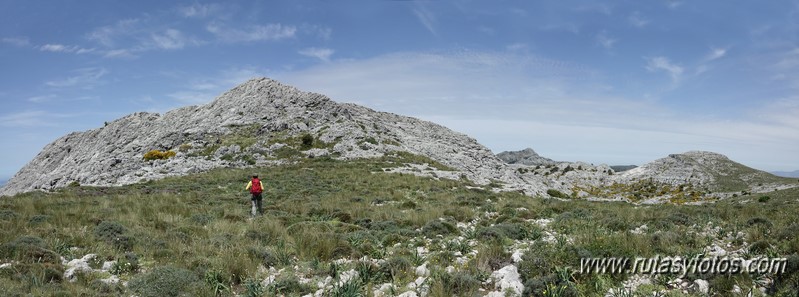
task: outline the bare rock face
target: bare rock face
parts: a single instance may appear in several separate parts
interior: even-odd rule
[[[280,164],[299,157],[318,157],[325,156],[342,159],[378,157],[395,152],[406,152],[426,156],[457,171],[457,176],[463,176],[479,184],[487,184],[493,181],[514,185],[514,189],[531,195],[542,193],[546,188],[542,181],[521,179],[510,167],[474,139],[439,125],[409,117],[372,110],[358,105],[337,103],[320,94],[305,92],[266,78],[256,78],[234,88],[205,105],[184,107],[161,114],[151,113],[135,113],[109,123],[104,127],[88,131],[71,133],[50,143],[0,190],[0,195],[5,196],[35,190],[51,190],[73,184],[103,186],[125,185],[143,181],[210,170],[214,168]],[[174,151],[176,156],[163,160],[144,160],[143,155],[151,150]],[[302,148],[299,143],[306,133],[314,142]]]
[[[645,180],[674,186],[687,185],[713,192],[720,192],[722,197],[727,193],[741,191],[757,193],[768,192],[777,189],[796,187],[798,185],[789,179],[775,176],[766,172],[754,169],[733,161],[721,154],[703,151],[691,151],[680,154],[673,154],[619,174],[615,181],[619,183],[631,183]]]
[[[520,151],[507,151],[497,154],[497,157],[509,164],[518,164],[535,166],[538,165],[553,165],[559,163],[551,159],[543,157],[538,154],[531,148],[527,148]]]

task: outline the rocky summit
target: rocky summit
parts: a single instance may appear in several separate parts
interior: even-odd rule
[[[206,171],[222,167],[242,168],[286,164],[302,158],[330,158],[347,160],[407,153],[428,159],[383,170],[390,173],[403,173],[440,178],[456,179],[465,178],[496,191],[518,191],[531,196],[639,201],[689,201],[730,196],[735,191],[761,192],[797,186],[795,180],[781,178],[739,164],[720,154],[696,151],[672,155],[621,173],[606,165],[595,165],[582,162],[557,162],[539,155],[531,148],[496,155],[472,138],[437,124],[405,116],[376,111],[359,105],[335,102],[324,95],[303,91],[267,78],[255,78],[224,93],[208,104],[180,108],[161,114],[140,112],[123,117],[96,129],[68,134],[49,144],[0,189],[2,197],[37,190],[51,190],[72,185],[116,186]]]
[[[206,105],[184,107],[161,114],[140,112],[123,117],[96,129],[68,134],[49,144],[0,189],[0,194],[5,196],[33,190],[50,190],[71,185],[115,186],[205,171],[220,167],[241,167],[271,165],[285,163],[296,157],[326,157],[345,159],[376,157],[395,152],[404,152],[425,156],[448,167],[446,176],[456,178],[465,177],[480,185],[496,181],[511,185],[513,189],[530,194],[542,193],[547,187],[540,181],[525,181],[488,149],[472,138],[437,124],[409,117],[373,110],[359,105],[337,103],[323,95],[299,90],[267,78],[255,78],[228,91]],[[435,174],[436,169],[425,164],[416,164],[423,168],[409,167],[408,171],[417,174]]]
[[[559,163],[551,159],[543,157],[538,154],[531,148],[527,148],[520,151],[507,151],[497,154],[497,157],[509,164],[535,165],[553,165]]]

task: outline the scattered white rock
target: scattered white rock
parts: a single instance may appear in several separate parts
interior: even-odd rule
[[[414,291],[408,291],[398,295],[396,296],[398,297],[418,297],[417,293]]]
[[[102,270],[111,270],[116,262],[117,261],[105,261],[102,266]]]
[[[645,234],[648,229],[648,226],[645,224],[638,227],[631,231],[629,231],[633,234],[642,235],[640,234]]]
[[[91,272],[94,270],[89,266],[89,262],[95,258],[97,254],[88,254],[83,257],[79,259],[74,259],[65,263],[61,263],[66,267],[64,274],[64,278],[71,282],[73,282],[77,280],[76,274],[82,272]]]
[[[514,251],[511,256],[513,263],[518,263],[522,261],[522,256],[523,256],[525,251],[520,249],[518,249]]]
[[[693,289],[697,292],[703,294],[707,294],[709,290],[709,282],[705,280],[700,279],[696,279],[693,283]]]
[[[509,294],[512,296],[521,296],[521,294],[525,289],[515,265],[508,265],[498,270],[493,272],[490,277],[494,282],[496,291],[489,292],[488,296],[507,296],[504,294]],[[495,295],[500,294],[502,295]]]
[[[391,292],[392,289],[396,289],[393,284],[389,283],[383,283],[383,284],[373,291],[373,297],[387,297],[391,295],[387,295]]]
[[[428,268],[427,269],[428,262],[426,262],[421,265],[417,267],[416,266],[415,272],[417,276],[429,276],[430,272]]]

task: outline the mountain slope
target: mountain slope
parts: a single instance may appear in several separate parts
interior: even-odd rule
[[[38,189],[49,190],[73,184],[102,186],[130,184],[142,181],[203,171],[219,167],[242,167],[290,162],[291,158],[327,156],[344,159],[378,157],[390,152],[399,151],[426,156],[454,170],[453,176],[462,175],[479,184],[486,184],[494,180],[515,185],[530,194],[543,192],[544,184],[534,181],[523,181],[489,150],[470,137],[430,122],[383,112],[352,104],[339,104],[320,94],[305,92],[266,78],[257,78],[244,83],[221,95],[209,104],[179,108],[161,115],[153,113],[135,113],[109,123],[104,127],[88,131],[71,133],[49,144],[0,190],[0,195],[9,195]],[[151,150],[174,151],[176,156],[163,160],[144,160],[144,155]],[[304,143],[301,138],[306,134],[311,141]]]
[[[520,151],[507,151],[497,154],[497,157],[509,164],[515,164],[530,165],[534,166],[539,165],[553,165],[559,163],[551,159],[543,157],[538,154],[531,148],[527,148]]]
[[[622,173],[618,175],[619,182],[628,182],[646,180],[673,185],[689,184],[712,191],[730,192],[747,190],[766,191],[770,188],[788,184],[795,184],[794,180],[775,176],[769,173],[751,168],[731,160],[727,157],[718,153],[699,151],[692,151],[680,154],[673,154]]]

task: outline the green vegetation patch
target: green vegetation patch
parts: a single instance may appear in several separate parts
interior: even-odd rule
[[[619,285],[630,275],[579,274],[581,257],[626,257],[681,256],[701,254],[713,242],[729,238],[730,249],[742,249],[752,255],[784,256],[799,264],[799,231],[795,222],[799,189],[769,192],[767,202],[757,202],[764,194],[742,196],[704,205],[634,205],[627,203],[592,202],[575,199],[564,201],[482,189],[465,180],[437,180],[406,174],[385,174],[381,169],[408,163],[434,163],[427,158],[399,153],[380,158],[348,161],[301,159],[292,164],[274,167],[241,169],[220,168],[204,173],[120,187],[70,187],[51,194],[32,192],[0,200],[0,264],[11,263],[12,269],[0,269],[0,285],[8,295],[159,296],[204,296],[227,295],[264,296],[302,296],[316,291],[315,283],[354,269],[360,276],[335,285],[328,294],[368,295],[384,283],[391,283],[403,293],[408,283],[416,281],[416,268],[426,263],[431,276],[426,281],[431,296],[473,296],[494,288],[489,279],[492,272],[512,263],[511,256],[518,248],[524,261],[516,263],[527,295],[598,296]],[[70,260],[91,253],[99,255],[92,268],[114,259],[118,264],[109,272],[129,282],[129,287],[98,284],[99,275],[81,275],[76,282],[64,282],[60,256]],[[708,280],[719,295],[733,295],[731,283],[750,289],[758,278],[745,275],[691,275]],[[254,172],[264,181],[264,215],[253,217],[249,214],[250,196],[243,187]],[[798,270],[790,270],[769,284],[768,291],[786,294],[797,291]],[[641,290],[653,292],[666,288],[664,283],[656,281]],[[269,285],[260,283],[268,276],[276,276]],[[268,268],[284,271],[275,275]]]

